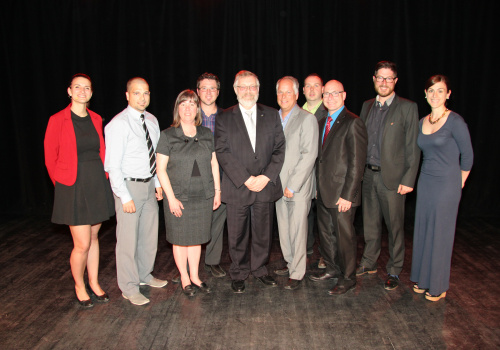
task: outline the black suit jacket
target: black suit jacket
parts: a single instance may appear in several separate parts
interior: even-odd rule
[[[417,138],[419,130],[419,124],[418,111],[416,103],[400,97],[396,95],[390,106],[384,121],[382,141],[380,153],[381,161],[381,175],[385,186],[391,190],[396,190],[400,184],[413,188],[418,170],[420,155],[420,150],[417,144]],[[364,102],[360,115],[361,120],[366,124],[371,109],[375,101],[375,98]]]
[[[322,102],[321,104],[318,108],[314,114],[319,122],[320,120],[328,115],[328,111]]]
[[[317,187],[322,201],[327,208],[337,208],[336,203],[340,197],[351,202],[353,206],[359,206],[361,202],[361,184],[366,160],[367,144],[367,134],[365,125],[357,116],[349,111],[344,107],[332,127],[323,145],[322,144],[323,130],[327,118],[323,118],[319,123],[319,128],[318,157],[316,165]]]
[[[257,201],[262,202],[272,202],[282,197],[282,188],[279,176],[285,158],[285,138],[277,109],[257,104],[256,135],[256,148],[254,153],[240,109],[238,104],[229,108],[216,118],[215,135],[215,146],[217,158],[224,172],[221,185],[222,201],[226,203],[242,205],[249,205]],[[271,180],[264,189],[258,193],[249,190],[244,184],[250,176],[257,176],[263,174]]]

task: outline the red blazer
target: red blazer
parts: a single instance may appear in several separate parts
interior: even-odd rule
[[[71,104],[63,110],[53,115],[49,120],[44,140],[45,162],[49,175],[54,185],[56,181],[62,184],[69,186],[73,185],[76,181],[78,160],[77,155],[77,147],[74,127],[71,118]],[[105,145],[102,130],[102,118],[97,114],[87,109],[89,115],[99,136],[100,142],[100,157],[104,165],[105,149]]]

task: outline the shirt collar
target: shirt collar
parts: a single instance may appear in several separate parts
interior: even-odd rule
[[[216,113],[213,113],[207,116],[202,108],[200,108],[202,117],[209,118],[214,117],[216,116],[218,112],[218,107],[215,112]]]
[[[385,101],[385,104],[387,104],[387,106],[390,106],[394,99],[396,95],[395,93],[393,94],[392,95],[392,96]],[[380,96],[378,94],[376,97],[376,101],[380,103],[379,100],[380,100]]]
[[[246,113],[244,112],[251,111],[252,113],[252,115],[256,115],[256,104],[251,108],[248,110],[244,108],[240,103],[239,105],[240,110],[242,114],[242,115],[246,115]]]
[[[128,114],[132,116],[135,119],[140,119],[140,117],[143,113],[146,117],[146,111],[142,112],[142,113],[136,110],[129,105],[128,104],[127,110],[128,108]]]

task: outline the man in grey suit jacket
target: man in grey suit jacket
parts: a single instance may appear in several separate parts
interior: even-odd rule
[[[245,289],[244,281],[250,273],[265,285],[274,287],[278,284],[268,273],[266,265],[270,253],[274,208],[274,202],[282,196],[282,188],[279,176],[285,156],[285,139],[277,110],[257,103],[260,85],[256,75],[248,71],[240,71],[235,77],[234,88],[239,104],[227,109],[216,118],[215,133],[215,146],[217,158],[224,172],[221,187],[222,201],[226,204],[229,252],[232,262],[229,272],[232,280],[232,288],[235,293],[242,293]],[[252,236],[251,243],[249,228],[251,222]]]
[[[376,64],[373,80],[377,94],[377,98],[366,101],[363,105],[360,116],[367,126],[368,136],[368,146],[363,186],[363,217],[365,245],[362,259],[356,273],[357,275],[372,274],[377,271],[377,261],[381,250],[382,217],[388,229],[390,258],[386,266],[388,276],[384,286],[388,291],[398,287],[399,275],[402,270],[404,258],[404,217],[405,195],[413,190],[416,175],[418,170],[420,151],[417,145],[418,127],[418,112],[416,103],[397,96],[394,91],[395,85],[398,81],[396,65],[392,62],[382,61]]]
[[[314,116],[300,108],[297,104],[299,83],[294,77],[287,76],[280,79],[277,83],[277,101],[280,107],[280,114],[286,141],[286,149],[284,163],[280,173],[281,182],[284,189],[283,195],[276,203],[276,210],[281,248],[287,267],[274,271],[278,275],[289,275],[289,279],[284,289],[294,290],[298,288],[306,271],[307,218],[312,199],[315,195],[314,165],[317,155],[318,123]]]
[[[324,273],[319,275],[310,275],[311,281],[323,281],[338,278],[337,284],[328,293],[332,295],[343,294],[356,286],[356,236],[353,223],[356,209],[361,204],[361,184],[366,156],[367,138],[366,129],[363,122],[355,115],[347,110],[344,105],[346,94],[340,81],[332,80],[325,85],[324,92],[324,103],[328,110],[328,117],[321,120],[319,125],[320,135],[318,139],[318,157],[316,165],[317,190],[318,227],[323,257],[326,264],[326,269]]]

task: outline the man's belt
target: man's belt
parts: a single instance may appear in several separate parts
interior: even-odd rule
[[[373,171],[377,172],[381,171],[381,167],[376,165],[366,164],[366,168],[367,168]]]
[[[152,175],[151,177],[143,179],[138,178],[134,178],[128,177],[129,178],[124,178],[125,181],[129,181],[140,182],[146,183],[150,181],[153,177]]]

